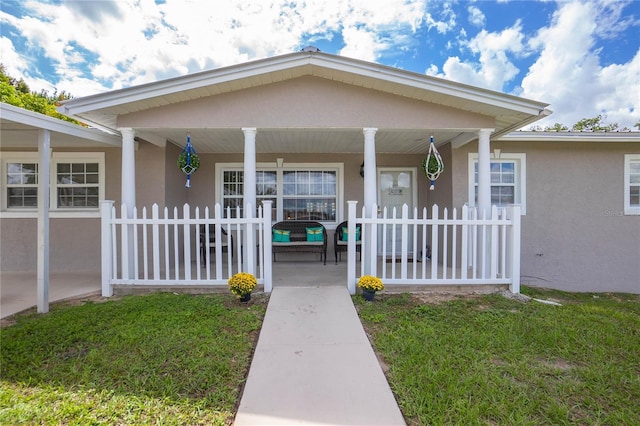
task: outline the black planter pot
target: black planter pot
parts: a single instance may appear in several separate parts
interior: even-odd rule
[[[364,289],[362,290],[363,298],[367,301],[374,301],[375,291],[373,291]]]

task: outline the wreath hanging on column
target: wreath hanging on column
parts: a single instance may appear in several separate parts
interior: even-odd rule
[[[422,169],[424,174],[430,181],[430,190],[433,190],[435,187],[435,181],[440,175],[444,170],[444,163],[435,145],[433,135],[430,138],[430,144],[429,151],[427,157],[423,160],[422,165]]]
[[[186,144],[178,158],[177,164],[181,171],[187,175],[187,179],[185,187],[190,189],[190,178],[192,174],[196,172],[200,166],[200,160],[194,148],[191,144],[190,135],[188,131]]]

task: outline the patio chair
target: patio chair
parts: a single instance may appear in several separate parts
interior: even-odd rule
[[[221,228],[222,240],[217,245],[215,239],[215,225],[209,225],[209,239],[207,242],[206,234],[206,230],[205,225],[200,225],[200,251],[203,264],[206,263],[206,258],[207,250],[213,251],[215,253],[216,246],[221,246],[223,252],[229,252],[229,240],[227,237],[227,231],[223,228]],[[233,234],[230,238],[231,246],[231,252],[233,257],[233,249],[234,245],[233,238]]]
[[[335,231],[334,236],[335,262],[337,265],[338,261],[338,255],[340,252],[340,259],[341,257],[341,252],[346,252],[348,249],[347,232],[348,226],[348,222],[344,221],[338,225]],[[362,231],[362,225],[358,223],[356,225],[356,252],[360,252],[360,261],[362,256],[361,244],[361,240],[360,236]]]

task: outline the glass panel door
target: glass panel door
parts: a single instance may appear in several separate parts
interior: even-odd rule
[[[407,204],[409,211],[409,217],[412,217],[415,200],[415,169],[389,168],[380,168],[378,171],[378,197],[380,205],[380,215],[381,217],[385,207],[387,208],[387,217],[392,217],[394,207],[396,210],[396,217],[401,217],[403,204]],[[396,226],[395,244],[396,246],[396,256],[399,257],[401,253],[401,246],[402,238],[400,226]],[[390,255],[392,250],[393,238],[393,230],[390,225],[387,229],[386,254]],[[409,237],[407,241],[409,253],[412,254],[413,244],[413,236],[411,226],[409,229]],[[382,254],[382,239],[378,238],[378,252]],[[379,233],[383,230],[379,228]]]

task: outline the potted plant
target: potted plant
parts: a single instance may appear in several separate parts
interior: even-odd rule
[[[184,173],[189,175],[196,172],[200,166],[200,161],[199,157],[195,151],[188,152],[186,151],[182,151],[178,158],[177,165]],[[190,162],[188,161],[190,158]]]
[[[360,277],[357,284],[362,290],[364,299],[371,302],[374,298],[376,291],[380,291],[384,289],[384,285],[382,281],[377,277],[368,275],[365,275]]]
[[[245,302],[249,301],[251,297],[251,293],[256,286],[257,285],[257,281],[254,275],[249,273],[244,272],[240,272],[235,274],[229,278],[228,283],[229,288],[231,292],[235,295],[240,298],[241,301]]]

